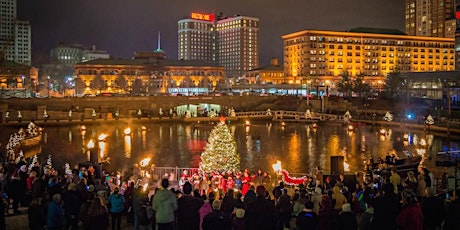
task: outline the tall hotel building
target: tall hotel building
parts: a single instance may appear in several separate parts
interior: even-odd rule
[[[455,15],[455,0],[405,0],[405,32],[409,35],[439,37],[454,37],[456,24]]]
[[[12,61],[31,66],[31,28],[29,22],[25,21],[17,21],[17,5],[16,0],[0,0],[0,51],[4,53],[4,56],[6,60]]]
[[[351,77],[362,75],[366,82],[370,83],[373,88],[382,88],[388,74],[395,71],[406,72],[445,71],[452,71],[455,67],[454,38],[447,38],[412,36],[404,35],[402,31],[395,30],[364,28],[358,28],[345,32],[310,30],[300,31],[282,36],[284,43],[284,69],[287,75],[311,80],[313,84],[327,86],[334,88],[344,72],[348,72]]]
[[[230,17],[219,16],[217,19],[213,14],[208,14],[192,13],[190,18],[180,20],[178,23],[178,55],[179,59],[190,60],[199,60],[216,63],[221,66],[225,67],[227,77],[241,77],[246,71],[257,68],[259,64],[258,44],[259,32],[259,19],[252,17],[238,15]]]

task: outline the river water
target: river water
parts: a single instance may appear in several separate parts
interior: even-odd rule
[[[318,128],[313,128],[312,124],[288,123],[284,125],[276,122],[253,123],[249,126],[239,123],[230,123],[229,127],[235,138],[238,151],[240,155],[242,169],[272,171],[272,165],[278,160],[282,162],[282,167],[290,172],[312,172],[315,167],[319,166],[327,173],[330,169],[330,156],[343,155],[352,172],[363,168],[363,162],[372,156],[376,159],[393,150],[402,158],[405,150],[416,155],[417,151],[425,151],[430,155],[450,149],[460,149],[460,141],[452,140],[420,131],[415,131],[395,129],[386,129],[385,136],[380,133],[381,127],[365,126],[358,126],[352,133],[340,123],[318,123]],[[152,161],[156,166],[177,167],[198,167],[200,160],[200,154],[204,147],[212,127],[196,127],[190,124],[158,123],[128,123],[124,121],[103,125],[88,125],[84,131],[80,125],[45,127],[44,144],[39,159],[44,163],[48,155],[52,155],[53,165],[58,168],[67,163],[73,165],[88,160],[87,147],[88,141],[93,140],[100,151],[100,156],[104,158],[110,157],[110,169],[126,169],[146,157],[151,157]],[[1,127],[0,142],[4,148],[10,133],[17,130],[9,127]],[[101,134],[107,135],[104,141],[97,141]],[[131,128],[131,134],[124,135],[125,128]],[[403,135],[407,134],[407,143]]]

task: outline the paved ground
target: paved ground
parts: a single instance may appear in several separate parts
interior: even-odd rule
[[[6,223],[6,230],[25,230],[29,229],[28,222],[27,208],[20,208],[21,214],[17,215],[12,215],[5,217]],[[126,221],[126,217],[122,217],[122,230],[126,230],[133,229],[133,225],[127,223]],[[12,212],[12,210],[9,211]],[[111,229],[111,227],[108,228]]]

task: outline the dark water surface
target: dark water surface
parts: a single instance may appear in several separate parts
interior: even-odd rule
[[[388,130],[386,135],[380,135],[380,127],[360,126],[352,133],[348,132],[347,127],[337,123],[319,123],[317,129],[313,128],[311,124],[288,123],[284,126],[279,123],[272,122],[254,123],[249,127],[239,123],[228,124],[235,138],[241,159],[241,169],[247,168],[253,171],[259,169],[266,171],[272,171],[271,165],[279,159],[282,163],[282,167],[291,172],[310,172],[318,165],[326,172],[330,170],[330,156],[344,155],[351,171],[362,169],[364,161],[372,155],[376,159],[393,150],[402,158],[405,150],[415,154],[420,149],[426,149],[427,154],[432,154],[449,149],[459,149],[460,145],[459,141],[431,135],[422,131],[415,131],[394,129]],[[42,153],[39,157],[43,163],[48,155],[52,153],[53,165],[58,168],[67,162],[71,165],[87,160],[86,147],[91,138],[101,150],[101,155],[111,158],[110,169],[125,169],[146,157],[151,157],[153,162],[156,166],[179,167],[197,167],[200,161],[200,154],[205,144],[212,127],[203,127],[197,128],[192,125],[163,123],[141,124],[135,123],[131,124],[120,121],[119,123],[107,125],[89,125],[84,132],[79,125],[71,126],[45,127],[44,141]],[[17,130],[9,127],[1,127],[0,141],[3,149],[11,133]],[[107,134],[104,142],[98,142],[98,135]],[[408,134],[408,145],[404,145],[404,133]],[[131,135],[125,135],[124,130],[129,127],[131,131]],[[426,142],[425,146],[421,145],[422,139]]]

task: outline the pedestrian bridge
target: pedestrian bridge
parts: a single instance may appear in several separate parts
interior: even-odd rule
[[[337,115],[312,112],[308,110],[304,112],[294,111],[286,111],[282,110],[272,111],[268,110],[266,111],[240,112],[235,112],[234,115],[240,119],[246,118],[251,119],[251,118],[260,119],[271,119],[274,121],[332,121],[343,121],[351,118],[346,115]]]

